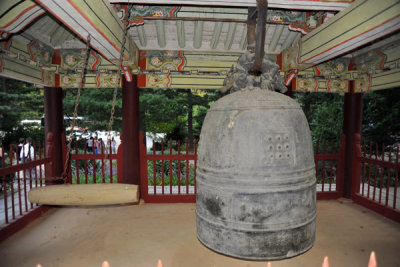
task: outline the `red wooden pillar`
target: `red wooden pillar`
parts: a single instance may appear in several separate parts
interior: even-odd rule
[[[63,171],[64,164],[63,159],[62,150],[63,142],[62,144],[63,122],[63,116],[62,93],[62,89],[58,87],[57,88],[49,87],[44,87],[44,96],[45,126],[45,136],[47,137],[49,133],[53,133],[54,159],[54,164],[53,168],[54,172],[52,175],[57,176],[61,176]]]
[[[127,82],[124,76],[122,79],[122,129],[123,163],[122,167],[123,171],[122,182],[129,184],[136,184],[140,186],[140,171],[139,136],[139,90],[137,86],[137,75],[132,75],[132,82]]]
[[[363,108],[362,101],[363,93],[353,93],[353,81],[351,81],[350,86],[351,92],[345,94],[344,105],[343,133],[345,134],[346,138],[345,154],[344,167],[344,181],[343,196],[347,198],[351,198],[353,182],[354,180],[352,176],[354,171],[353,169],[357,167],[356,160],[354,157],[356,151],[354,151],[355,145],[355,135],[357,134],[361,135],[362,113]]]
[[[290,84],[286,86],[288,90],[286,90],[288,91],[284,94],[291,98],[293,98],[293,83],[294,83],[296,79],[294,78]]]

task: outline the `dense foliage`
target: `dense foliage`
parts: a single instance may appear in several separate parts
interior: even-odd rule
[[[185,137],[189,136],[191,130],[194,137],[199,137],[202,124],[207,111],[213,102],[220,98],[221,94],[219,91],[209,90],[175,90],[153,89],[142,89],[140,95],[140,102],[142,129],[152,133],[167,133],[170,138],[182,140]]]
[[[400,91],[397,87],[392,89],[371,92],[363,94],[363,107],[362,132],[363,142],[391,145],[400,141]],[[336,147],[339,143],[340,137],[342,133],[344,97],[338,94],[318,93],[297,93],[293,96],[299,103],[303,110],[309,122],[314,144],[318,141],[326,140],[329,144],[334,140]]]
[[[112,102],[114,89],[107,88],[103,89],[82,89],[79,101],[77,116],[85,118],[83,121],[79,121],[78,126],[82,128],[87,127],[91,130],[108,130],[109,121],[111,113]],[[77,91],[79,89],[71,89],[73,88],[65,90],[65,95],[63,100],[64,116],[73,117],[73,113],[76,101]],[[122,95],[121,90],[119,90],[115,107],[113,129],[120,132],[122,128]]]
[[[209,90],[176,90],[154,89],[140,89],[141,131],[156,133],[168,133],[168,138],[181,139],[199,136],[202,124],[207,111],[214,101],[223,96],[219,91]],[[43,99],[43,89],[19,81],[2,78],[0,84],[0,130],[2,134],[3,145],[7,145],[18,140],[18,138],[30,136],[37,140],[43,140],[43,127],[21,125],[20,121],[24,119],[40,119],[44,116]],[[363,94],[364,105],[362,132],[364,141],[391,144],[399,141],[400,131],[400,89],[390,89]],[[338,94],[316,93],[295,93],[294,97],[303,109],[309,122],[314,142],[325,140],[338,143],[342,133],[343,115],[343,96]],[[85,121],[79,121],[79,127],[87,127],[91,130],[106,130],[109,122],[113,91],[112,89],[83,89],[81,96],[78,112],[78,116],[84,117]],[[63,94],[64,116],[72,116],[76,97],[77,89],[66,89]],[[122,125],[122,95],[119,89],[114,117],[113,130],[121,131]]]
[[[389,145],[400,142],[400,88],[388,90],[375,91],[364,95],[363,100],[364,101],[363,110],[362,135],[365,142],[368,143],[372,142],[373,143],[383,144]]]
[[[329,145],[334,142],[336,149],[339,145],[340,141],[340,137],[342,133],[343,117],[343,111],[344,97],[338,94],[316,93],[295,93],[294,97],[298,102],[302,108],[308,120],[314,145],[318,142],[326,141]]]
[[[43,93],[43,89],[35,87],[34,85],[15,80],[3,78],[0,78],[0,130],[3,146],[7,147],[12,143],[17,143],[19,138],[25,138],[29,136],[35,141],[43,140],[44,132],[43,128],[39,124],[21,125],[21,121],[25,119],[34,120],[40,120],[44,114]]]

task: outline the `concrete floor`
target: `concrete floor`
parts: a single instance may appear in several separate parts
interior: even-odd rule
[[[219,266],[266,266],[266,262],[246,261],[229,257],[213,252],[202,245],[196,238],[195,215],[195,204],[143,204],[130,206],[94,207],[73,207],[55,208],[12,237],[0,244],[0,265],[5,267],[26,266],[34,267],[39,262],[44,267],[71,266],[101,266],[102,261],[109,260],[111,267],[130,266],[156,266],[158,259],[162,260],[164,267]],[[317,201],[317,228],[316,241],[313,248],[302,255],[290,259],[272,262],[272,267],[294,266],[298,267],[305,266],[310,267],[322,265],[323,257],[328,255],[331,267],[352,266],[350,267],[367,266],[370,252],[375,250],[379,266],[384,267],[400,266],[400,225],[351,202],[343,200]]]

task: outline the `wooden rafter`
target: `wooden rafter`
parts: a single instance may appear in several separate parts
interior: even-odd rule
[[[248,31],[247,27],[243,27],[242,35],[241,38],[240,47],[242,50],[246,49],[247,45],[247,31]]]
[[[204,21],[196,21],[195,24],[194,28],[194,32],[193,47],[198,48],[200,48],[202,46],[202,42],[203,30]]]
[[[269,53],[275,53],[276,47],[277,49],[278,41],[279,41],[281,36],[284,29],[284,26],[282,25],[277,25],[276,27],[273,35],[268,49]]]
[[[216,22],[214,29],[214,30],[211,41],[210,42],[210,47],[213,49],[215,49],[217,46],[218,45],[221,33],[223,24],[223,22]]]
[[[165,30],[164,21],[162,20],[157,20],[155,26],[156,24],[156,29],[158,44],[161,47],[159,48],[164,48],[166,45]]]
[[[11,0],[2,0],[0,7],[0,40],[9,38],[10,34],[17,33],[23,29],[32,22],[46,12],[46,11],[31,0],[14,3],[17,1]]]
[[[338,11],[343,9],[347,7],[353,0],[342,1],[320,0],[269,0],[268,2],[270,8],[290,9],[303,10],[333,10]],[[225,6],[248,7],[256,7],[256,0],[243,0],[239,1],[225,0],[218,0],[214,1],[204,0],[176,0],[172,1],[158,0],[152,0],[151,3],[154,4],[184,5],[211,6]],[[110,0],[111,3],[132,3],[132,0]],[[134,4],[147,4],[150,2],[147,0],[134,0]]]
[[[289,33],[282,46],[282,49],[286,49],[287,48],[293,43],[296,38],[300,36],[300,33],[298,32],[293,31],[289,31]]]
[[[177,33],[178,44],[180,48],[184,48],[185,46],[185,34],[184,21],[176,21]]]
[[[229,23],[229,26],[226,40],[225,41],[224,47],[227,51],[228,50],[231,48],[233,41],[233,40],[235,36],[237,23]]]
[[[109,2],[105,1],[87,0],[88,1],[72,0],[67,0],[62,2],[54,0],[36,0],[40,5],[53,15],[76,34],[85,42],[89,34],[91,37],[91,46],[106,58],[111,60],[119,58],[122,45],[123,25],[115,10]],[[124,58],[129,59],[129,53],[125,53]]]
[[[136,26],[136,28],[138,32],[139,41],[142,46],[146,46],[147,45],[147,41],[144,29],[144,25],[138,25],[140,26]]]

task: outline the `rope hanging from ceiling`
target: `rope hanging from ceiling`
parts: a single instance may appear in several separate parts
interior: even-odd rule
[[[66,157],[62,177],[46,177],[46,181],[54,180],[58,183],[64,183],[61,184],[37,188],[32,188],[29,193],[29,202],[47,205],[103,205],[137,203],[139,198],[138,189],[138,185],[124,184],[67,184],[68,174],[68,170],[73,133],[72,129],[75,127],[81,91],[84,85],[85,79],[85,73],[87,68],[90,51],[90,35],[88,35],[86,46],[86,55],[81,74],[81,79],[76,98],[71,129],[68,140]],[[120,56],[118,66],[117,76],[115,85],[108,129],[108,136],[111,137],[112,126],[114,121],[114,117],[116,101],[120,80],[123,57],[127,37],[127,32],[130,12],[127,12]]]

